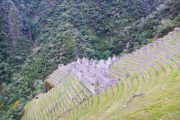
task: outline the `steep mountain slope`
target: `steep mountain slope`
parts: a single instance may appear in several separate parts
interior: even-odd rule
[[[20,69],[21,66],[19,65],[23,64],[26,58],[30,53],[31,47],[31,43],[28,39],[28,29],[21,13],[21,12],[11,0],[7,0],[3,1],[1,0],[0,10],[1,14],[1,21],[0,42],[1,49],[0,52],[0,65],[1,69],[5,68],[4,69],[5,74],[0,73],[2,77],[2,81],[0,82],[8,83],[12,81],[11,78],[13,73]],[[5,66],[7,67],[4,68],[4,66]]]
[[[92,69],[93,60],[89,61],[85,59],[74,62],[66,66],[60,66],[49,78],[47,82],[55,85],[49,92],[39,95],[30,102],[25,108],[25,113],[22,119],[27,120],[45,119],[49,120],[64,119],[70,120],[79,119],[85,120],[104,119],[116,119],[131,120],[148,119],[153,120],[155,119],[176,120],[180,119],[179,109],[180,99],[179,101],[180,93],[180,45],[180,27],[171,32],[166,36],[151,43],[130,54],[124,55],[112,62],[112,64],[106,64],[110,62],[95,62],[96,69]],[[94,87],[94,90],[99,89],[103,83],[108,83],[105,81],[109,81],[109,85],[99,93],[92,92],[92,91],[87,85],[87,83]],[[114,84],[110,84],[111,78],[115,78],[119,81]],[[106,80],[101,77],[97,83],[96,76],[106,76]],[[82,76],[87,76],[85,78],[81,79]],[[106,71],[106,66],[110,65]],[[89,68],[89,72],[85,71]],[[80,72],[83,75],[79,75]],[[87,79],[89,75],[90,79]]]
[[[176,0],[169,0],[167,1],[161,0],[97,0],[51,0],[0,0],[0,116],[4,119],[19,119],[22,114],[23,106],[36,95],[45,91],[43,80],[58,67],[58,64],[66,64],[77,59],[78,57],[82,58],[83,57],[97,59],[107,59],[109,56],[118,55],[131,52],[143,45],[151,42],[152,38],[155,37],[163,36],[175,27],[179,25],[179,21],[180,2]]]

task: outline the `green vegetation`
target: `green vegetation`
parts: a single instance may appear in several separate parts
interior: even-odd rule
[[[177,44],[179,43],[180,33],[171,32],[169,35],[162,38],[163,40],[156,41],[143,47],[139,50],[136,51],[131,54],[127,54],[123,56],[116,61],[108,71],[108,72],[111,77],[118,78],[119,82],[111,87],[107,89],[99,94],[95,94],[89,95],[85,94],[86,92],[89,94],[86,88],[79,82],[75,79],[76,77],[64,73],[64,71],[57,70],[59,74],[50,80],[56,80],[57,78],[61,78],[64,80],[58,86],[52,89],[48,92],[44,94],[39,95],[38,99],[35,98],[25,106],[25,113],[22,118],[22,120],[34,119],[38,119],[42,120],[44,119],[51,120],[59,119],[76,120],[74,119],[83,120],[101,120],[108,119],[112,120],[116,119],[127,120],[157,120],[161,119],[170,120],[180,120],[180,114],[179,108],[180,100],[179,101],[180,94],[180,82],[179,55],[180,51],[178,51],[180,47]],[[69,90],[73,88],[73,91]],[[75,95],[72,93],[75,92]],[[73,99],[70,98],[73,96]]]
[[[0,115],[0,119],[20,119],[24,105],[38,94],[44,92],[44,86],[43,81],[51,72],[57,68],[58,64],[66,64],[80,57],[80,58],[84,57],[98,59],[106,59],[110,56],[116,55],[120,55],[131,52],[152,41],[152,38],[160,37],[165,35],[175,27],[180,26],[179,19],[179,1],[171,0],[166,1],[162,0],[147,0],[143,1],[139,0],[97,0],[99,1],[91,0],[53,0],[49,1],[43,0],[0,0]]]

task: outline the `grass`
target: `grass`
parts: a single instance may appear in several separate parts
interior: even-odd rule
[[[133,120],[131,119],[138,120],[143,119],[154,120],[158,120],[162,118],[167,118],[165,117],[169,114],[180,113],[180,99],[178,101],[178,99],[180,96],[180,74],[176,72],[172,72],[168,78],[167,76],[163,79],[161,79],[161,83],[154,85],[155,86],[150,89],[142,92],[145,94],[143,97],[135,98],[131,103],[130,102],[126,108],[120,111],[121,115],[117,115],[119,119],[128,120],[128,119]],[[180,116],[177,115],[179,114],[175,114],[175,117],[174,115],[170,117],[176,118],[180,118]],[[114,115],[112,114],[108,116],[111,118],[109,119],[113,119],[114,117]]]

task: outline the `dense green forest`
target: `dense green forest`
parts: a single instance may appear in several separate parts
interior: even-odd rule
[[[180,1],[176,0],[50,0],[0,0],[0,119],[4,120],[19,119],[23,113],[23,106],[36,95],[45,91],[43,81],[51,72],[57,68],[58,64],[66,64],[79,58],[86,57],[96,59],[106,59],[110,56],[116,55],[117,56],[131,52],[139,48],[143,45],[150,43],[155,38],[161,37],[176,27],[180,25]]]

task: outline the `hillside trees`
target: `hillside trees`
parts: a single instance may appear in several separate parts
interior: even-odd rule
[[[90,0],[62,0],[64,1],[53,0],[49,1],[45,0],[1,0],[0,11],[0,61],[1,89],[2,103],[8,106],[3,108],[0,112],[0,114],[10,111],[6,117],[12,114],[11,107],[16,103],[21,102],[16,106],[21,106],[38,94],[45,91],[44,90],[43,80],[58,67],[58,64],[67,64],[75,59],[84,57],[96,59],[107,59],[108,56],[119,55],[130,52],[141,47],[141,46],[151,42],[154,37],[159,37],[164,35],[175,27],[179,25],[179,1],[171,0],[166,1],[160,0]],[[14,118],[20,115],[15,113],[10,118]],[[8,26],[12,26],[19,30],[12,29]],[[10,101],[3,98],[10,97]],[[16,45],[12,45],[15,41]]]

